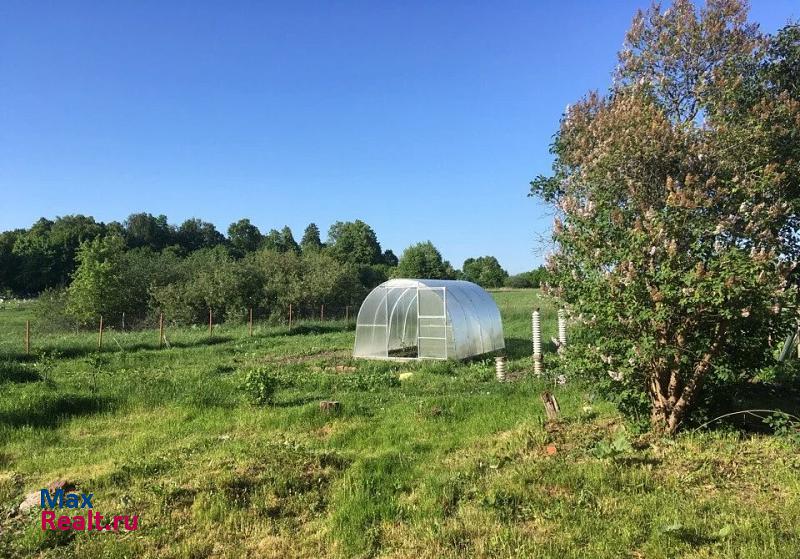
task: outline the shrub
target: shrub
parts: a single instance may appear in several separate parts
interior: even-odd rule
[[[256,369],[248,372],[245,378],[243,387],[252,403],[259,405],[263,405],[272,403],[274,395],[279,386],[279,380],[272,372],[262,369]]]
[[[700,13],[689,0],[678,0],[663,14],[657,6],[637,16],[620,55],[620,66],[609,96],[591,94],[568,110],[552,148],[556,157],[553,176],[534,179],[531,192],[554,204],[559,213],[552,231],[557,249],[548,263],[552,273],[552,293],[566,304],[587,334],[575,341],[592,377],[603,378],[622,400],[634,403],[649,399],[652,427],[674,434],[692,411],[727,395],[731,386],[757,376],[760,369],[774,361],[767,339],[780,339],[795,327],[800,205],[800,143],[795,139],[800,110],[794,79],[778,80],[775,75],[798,66],[800,53],[759,35],[756,27],[747,23],[745,3],[732,0],[711,3]]]

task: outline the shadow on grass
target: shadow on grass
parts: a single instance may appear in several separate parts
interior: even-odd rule
[[[506,355],[509,359],[530,358],[532,357],[532,340],[525,338],[506,338]],[[544,354],[555,353],[556,349],[551,342],[543,340],[542,349]]]
[[[730,396],[725,405],[715,409],[712,415],[716,417],[729,413],[739,412],[745,410],[773,410],[800,417],[800,384],[776,384],[756,382],[746,382],[733,387],[729,392]],[[760,418],[748,413],[738,413],[709,425],[709,429],[725,426],[736,428],[746,432],[771,433],[773,429]],[[769,412],[758,411],[757,416],[768,416]]]
[[[38,428],[53,428],[70,418],[94,414],[113,409],[115,401],[109,398],[69,394],[48,396],[44,395],[36,400],[9,410],[0,410],[0,425],[12,427],[19,427],[28,426]]]
[[[8,382],[13,383],[23,383],[36,382],[42,380],[38,372],[31,370],[28,366],[12,361],[4,361],[0,363],[0,384]]]
[[[124,352],[133,352],[143,350],[159,351],[173,349],[184,349],[213,346],[227,343],[235,339],[230,336],[215,336],[211,338],[199,339],[191,341],[179,341],[169,342],[169,347],[159,348],[157,342],[143,342],[117,345],[113,339],[105,341],[101,353],[114,353],[119,351],[121,347]],[[62,347],[57,346],[45,348],[58,351],[59,359],[73,359],[82,358],[98,353],[97,347],[91,346],[81,346]],[[38,360],[38,354],[27,355],[20,352],[15,353],[7,353],[6,358],[19,363],[32,363]]]
[[[280,408],[286,408],[302,406],[314,402],[319,402],[326,399],[321,395],[306,395],[308,396],[303,396],[291,398],[284,400],[277,400],[270,405],[271,407]]]
[[[320,334],[346,331],[352,328],[315,323],[310,324],[303,324],[292,327],[293,328],[286,333],[293,336],[298,335]]]

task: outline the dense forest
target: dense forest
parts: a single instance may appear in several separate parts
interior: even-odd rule
[[[124,222],[102,223],[89,216],[69,215],[52,220],[41,218],[29,228],[0,232],[0,296],[38,296],[41,310],[52,320],[61,320],[78,325],[92,323],[100,314],[113,320],[125,313],[130,324],[163,311],[170,321],[186,323],[202,321],[210,309],[218,319],[242,319],[250,307],[260,316],[284,316],[288,305],[315,307],[323,304],[335,308],[358,304],[369,290],[390,277],[415,277],[470,280],[486,287],[538,287],[542,278],[543,268],[510,277],[493,255],[467,259],[460,270],[454,268],[430,241],[408,246],[399,258],[390,250],[383,250],[372,227],[360,220],[333,223],[323,243],[319,227],[309,223],[298,243],[288,226],[263,233],[246,218],[231,224],[224,235],[213,224],[194,218],[177,225],[170,224],[165,216],[140,213],[130,215]]]

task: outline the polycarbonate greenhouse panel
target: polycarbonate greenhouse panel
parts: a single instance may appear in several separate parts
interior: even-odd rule
[[[467,281],[402,279],[392,279],[378,286],[366,297],[358,313],[354,357],[385,359],[462,359],[503,349],[505,345],[500,313],[491,295],[477,285]]]

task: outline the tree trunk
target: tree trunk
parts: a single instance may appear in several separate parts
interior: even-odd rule
[[[713,343],[687,374],[682,374],[678,368],[669,368],[666,361],[654,363],[651,369],[649,393],[651,401],[651,426],[655,432],[671,435],[677,434],[693,404],[702,383],[722,345],[725,328],[724,323],[719,323],[716,328]]]

